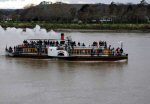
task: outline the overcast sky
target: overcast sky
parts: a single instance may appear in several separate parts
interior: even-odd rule
[[[42,1],[50,1],[54,3],[54,2],[59,1],[69,3],[104,3],[109,4],[113,1],[119,3],[134,3],[136,4],[140,2],[142,0],[0,0],[0,9],[13,9],[22,8],[27,5],[29,4],[33,4],[37,5],[38,4]],[[150,3],[150,0],[145,0],[149,3]]]

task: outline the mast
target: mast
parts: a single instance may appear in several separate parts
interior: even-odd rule
[[[123,42],[121,40],[120,44],[121,42],[121,47],[123,50]]]

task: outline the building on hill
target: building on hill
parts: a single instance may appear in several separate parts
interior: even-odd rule
[[[54,4],[65,4],[67,3],[61,2],[57,2]]]
[[[38,5],[45,5],[52,4],[52,2],[47,1],[43,1]]]

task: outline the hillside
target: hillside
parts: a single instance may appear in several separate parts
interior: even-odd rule
[[[13,10],[0,10],[0,20],[3,21],[9,20],[14,21],[40,21],[54,23],[149,23],[150,19],[150,4],[144,3],[141,1],[142,2],[138,4],[117,4],[113,2],[110,4],[100,4],[102,3],[96,4],[67,4],[63,3],[45,4],[40,4],[36,6],[32,6],[25,9]]]

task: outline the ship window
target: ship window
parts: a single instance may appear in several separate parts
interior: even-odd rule
[[[75,50],[70,51],[73,53],[71,54],[75,54]]]
[[[88,54],[88,50],[85,50],[85,54]]]
[[[82,51],[84,50],[80,50],[80,54],[84,53]]]
[[[84,52],[86,51],[82,50],[82,54],[86,53]]]
[[[88,53],[91,54],[91,50],[88,50]]]
[[[71,54],[74,54],[74,50],[71,50]]]
[[[87,50],[87,54],[90,54],[89,50]]]
[[[77,54],[79,54],[79,50],[77,50]]]
[[[62,47],[58,47],[57,50],[64,50],[64,48]]]
[[[74,50],[74,54],[77,54],[77,50]]]

